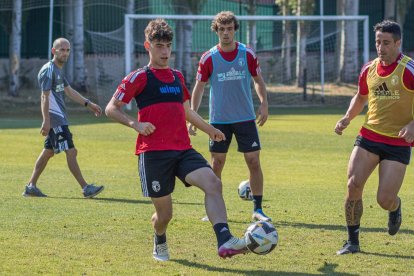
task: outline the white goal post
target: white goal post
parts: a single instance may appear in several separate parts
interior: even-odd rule
[[[281,22],[286,21],[294,21],[292,22],[307,21],[320,22],[319,40],[321,45],[319,57],[320,67],[320,80],[322,99],[324,96],[325,72],[324,54],[325,55],[324,39],[326,38],[324,32],[324,23],[331,21],[347,21],[362,22],[362,36],[358,39],[362,39],[362,58],[363,64],[369,61],[369,17],[365,15],[351,16],[335,16],[325,15],[323,16],[237,16],[238,22],[247,21],[254,21],[257,23],[261,21],[268,21],[272,22],[277,21]],[[214,17],[214,15],[174,15],[152,14],[125,14],[124,20],[125,20],[124,36],[125,40],[125,75],[132,71],[133,61],[131,58],[134,52],[134,43],[133,32],[134,20],[150,20],[158,18],[162,18],[168,20],[177,20],[207,21],[207,20],[211,21]],[[252,35],[256,34],[254,31]]]

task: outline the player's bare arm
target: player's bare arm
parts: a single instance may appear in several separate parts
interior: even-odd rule
[[[64,89],[66,95],[76,102],[82,105],[83,105],[92,111],[95,115],[95,116],[99,116],[102,114],[102,110],[100,106],[94,103],[88,99],[84,97],[70,86],[66,86]]]
[[[192,93],[191,104],[191,109],[197,112],[200,106],[202,97],[204,93],[204,89],[206,84],[206,82],[198,81],[197,80]],[[197,127],[190,123],[188,126],[188,128],[189,134],[194,136],[196,135]]]
[[[255,89],[261,103],[258,109],[257,114],[257,123],[259,126],[263,126],[267,120],[268,118],[268,104],[267,93],[265,83],[260,72],[259,71],[258,75],[253,77]]]
[[[406,139],[404,140],[408,143],[413,143],[414,141],[414,120],[413,120],[401,129],[398,136],[401,138]]]
[[[154,125],[148,122],[139,122],[124,112],[122,108],[125,104],[125,103],[115,98],[112,98],[106,107],[105,112],[106,116],[126,126],[133,128],[137,132],[142,135],[147,136],[153,133],[156,129]]]
[[[46,136],[48,135],[50,128],[49,106],[49,100],[50,90],[48,91],[43,91],[41,97],[41,110],[43,118],[42,126],[41,127],[40,131],[41,135]]]
[[[226,140],[225,135],[219,130],[215,128],[211,125],[204,121],[204,119],[193,110],[190,107],[189,101],[187,101],[183,103],[186,115],[186,120],[196,127],[197,128],[209,135],[210,138],[215,141],[219,142],[223,140]]]
[[[341,135],[342,135],[343,131],[347,128],[350,123],[357,115],[361,113],[365,106],[367,102],[368,96],[357,93],[352,99],[349,107],[345,115],[337,122],[334,130],[336,134]]]

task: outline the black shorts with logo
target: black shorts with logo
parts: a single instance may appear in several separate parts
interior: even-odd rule
[[[138,170],[140,178],[142,192],[144,197],[152,197],[156,198],[168,195],[174,191],[175,185],[175,177],[178,177],[187,187],[192,186],[185,182],[185,177],[190,173],[200,168],[207,167],[211,168],[207,161],[203,156],[193,149],[178,151],[152,151],[139,154],[138,159]]]
[[[232,140],[232,136],[234,135],[237,141],[238,145],[238,151],[244,153],[256,151],[261,149],[259,137],[255,121],[254,120],[250,121],[242,122],[227,124],[211,124],[216,128],[222,131],[225,135],[226,139],[225,141],[217,142],[210,140],[209,145],[210,152],[221,153],[227,153]]]
[[[45,140],[44,144],[44,148],[53,150],[55,154],[57,154],[63,151],[65,151],[71,148],[74,148],[74,142],[73,144],[72,134],[69,129],[67,125],[62,125],[64,126],[53,127],[55,128],[50,129],[49,133]]]
[[[381,162],[383,160],[387,160],[396,161],[408,165],[410,161],[411,153],[411,146],[397,146],[385,144],[384,143],[374,142],[363,137],[358,135],[355,142],[354,146],[360,147],[374,154],[379,156]]]

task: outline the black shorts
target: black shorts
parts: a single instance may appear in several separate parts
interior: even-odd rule
[[[411,151],[411,146],[398,146],[390,145],[382,143],[374,142],[370,140],[366,139],[361,136],[357,136],[354,146],[360,147],[374,154],[379,156],[381,162],[383,160],[387,160],[396,161],[408,165],[410,161]]]
[[[57,154],[63,151],[65,151],[71,148],[74,148],[74,144],[72,138],[72,134],[69,129],[67,125],[63,125],[65,126],[60,126],[50,129],[49,133],[45,140],[44,144],[44,148],[47,149],[53,150],[55,154]]]
[[[226,139],[225,141],[217,142],[210,140],[209,145],[210,152],[221,153],[227,153],[232,140],[232,136],[234,135],[237,141],[238,145],[238,151],[244,153],[256,151],[261,149],[259,137],[255,121],[250,121],[228,124],[211,124],[216,128],[222,131],[225,135]]]
[[[185,182],[185,177],[190,173],[200,168],[206,167],[210,167],[207,160],[203,158],[203,156],[193,149],[178,151],[152,151],[139,154],[138,161],[138,170],[140,178],[142,191],[144,197],[152,197],[156,198],[168,195],[174,191],[175,183],[175,177],[178,177],[187,187],[192,186]]]

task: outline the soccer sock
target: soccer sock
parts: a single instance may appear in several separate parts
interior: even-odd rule
[[[349,226],[349,225],[347,226],[348,234],[348,239],[351,243],[351,244],[355,245],[359,245],[359,231],[360,225],[358,224],[359,225]]]
[[[158,235],[155,233],[154,232],[155,242],[157,244],[162,244],[166,242],[166,233],[162,234],[163,235]]]
[[[259,196],[253,195],[253,199],[254,209],[255,212],[258,209],[262,209],[262,200],[263,196],[261,195]]]
[[[218,223],[213,226],[216,236],[218,245],[218,248],[230,239],[232,236],[230,232],[229,227],[227,223]]]

